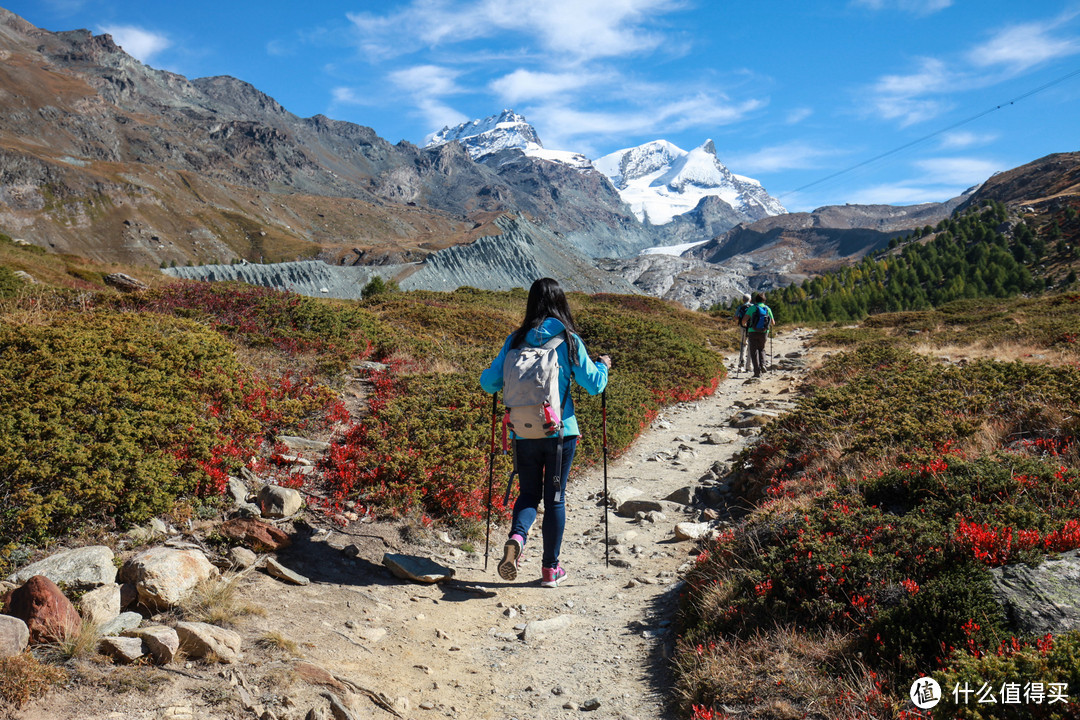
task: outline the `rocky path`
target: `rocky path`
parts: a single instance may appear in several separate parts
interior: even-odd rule
[[[760,381],[746,382],[747,373],[725,380],[711,398],[675,406],[661,415],[626,454],[608,464],[608,484],[613,501],[632,497],[640,503],[627,517],[609,514],[610,565],[605,564],[601,468],[575,468],[569,484],[567,522],[561,561],[570,574],[557,589],[539,587],[539,519],[523,555],[518,582],[506,583],[495,573],[506,531],[493,532],[491,557],[485,573],[482,544],[470,553],[446,541],[411,543],[382,526],[354,524],[344,530],[314,529],[280,557],[284,564],[311,579],[307,586],[291,586],[262,573],[248,573],[239,584],[243,600],[265,610],[240,622],[238,629],[245,638],[245,661],[233,666],[181,665],[159,677],[150,696],[57,693],[20,716],[37,720],[56,718],[290,718],[437,718],[542,720],[560,718],[665,718],[670,683],[666,659],[674,642],[672,622],[683,572],[697,553],[697,542],[676,538],[676,524],[686,534],[725,523],[727,490],[715,472],[757,435],[756,426],[792,407],[791,392],[812,360],[803,344],[809,334],[795,329],[775,339],[776,368]],[[394,579],[381,564],[383,552],[421,554],[456,570],[454,580],[432,586]],[[686,504],[693,492],[713,505]],[[331,696],[345,699],[331,709]]]

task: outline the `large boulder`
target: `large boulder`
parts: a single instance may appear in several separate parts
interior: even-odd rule
[[[180,648],[189,656],[195,658],[212,657],[223,663],[236,663],[240,658],[242,641],[240,635],[236,632],[205,623],[195,622],[179,622],[175,627],[180,643]]]
[[[3,613],[23,620],[29,631],[29,643],[34,644],[56,642],[78,634],[82,626],[81,618],[73,605],[53,581],[41,575],[30,578],[10,596]]]
[[[178,549],[163,547],[155,547],[133,556],[123,566],[120,573],[121,580],[135,584],[140,602],[152,609],[162,609],[177,606],[189,595],[199,583],[217,575],[219,571],[209,561],[201,551],[193,549]]]
[[[1009,565],[990,570],[995,594],[1013,628],[1020,634],[1044,635],[1049,632],[1055,635],[1080,628],[1080,551],[1073,550],[1042,562],[1034,568],[1024,564]]]
[[[104,625],[118,617],[121,611],[121,589],[119,584],[113,583],[108,585],[104,585],[85,594],[79,599],[78,608],[84,620],[98,626]]]
[[[8,580],[17,584],[25,583],[29,578],[38,575],[45,576],[55,583],[71,589],[97,587],[115,582],[117,571],[112,550],[105,546],[89,546],[81,548],[59,552],[23,568],[10,576]]]
[[[274,552],[288,547],[291,543],[290,536],[275,526],[253,518],[235,518],[224,522],[217,531],[225,537],[233,540],[256,552]]]
[[[0,659],[14,656],[19,654],[27,647],[29,640],[29,629],[25,622],[18,618],[7,615],[0,615]]]

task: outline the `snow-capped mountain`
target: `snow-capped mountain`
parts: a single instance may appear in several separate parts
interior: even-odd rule
[[[640,146],[616,151],[593,162],[595,168],[608,176],[640,221],[658,225],[670,223],[675,217],[694,210],[703,199],[714,196],[726,203],[742,221],[752,221],[786,212],[783,206],[765,191],[758,181],[734,174],[717,159],[714,143],[710,140],[688,152],[664,140],[657,140]]]
[[[591,161],[579,153],[545,149],[534,129],[523,116],[510,109],[505,109],[500,114],[463,123],[454,127],[445,127],[429,140],[428,147],[436,146],[457,140],[475,160],[506,149],[519,149],[529,156],[565,164],[582,170],[593,169]]]

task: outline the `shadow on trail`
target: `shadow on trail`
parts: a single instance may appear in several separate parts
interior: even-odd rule
[[[675,692],[676,679],[673,670],[673,660],[677,628],[675,620],[678,608],[679,596],[685,584],[681,581],[651,599],[647,609],[647,620],[642,628],[635,627],[636,623],[631,623],[629,629],[638,632],[652,633],[652,639],[646,664],[647,677],[644,678],[653,694],[660,699],[668,712],[673,712],[678,698]],[[672,624],[660,628],[661,623],[666,621]]]

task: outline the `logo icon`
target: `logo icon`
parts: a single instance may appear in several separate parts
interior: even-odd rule
[[[924,676],[916,680],[911,686],[909,695],[916,707],[920,709],[930,709],[938,705],[942,698],[940,685],[933,678]]]

